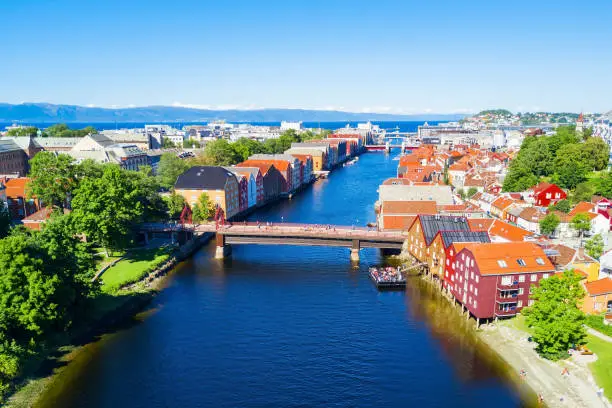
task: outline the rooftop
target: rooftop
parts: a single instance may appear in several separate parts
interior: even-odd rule
[[[472,253],[476,262],[481,275],[492,275],[501,274],[547,272],[553,271],[554,267],[543,251],[541,247],[534,243],[526,242],[508,242],[504,243],[477,243],[467,244],[464,249]]]
[[[235,178],[234,174],[219,166],[195,166],[185,172],[178,177],[175,186],[176,189],[217,190],[224,190],[228,178]]]

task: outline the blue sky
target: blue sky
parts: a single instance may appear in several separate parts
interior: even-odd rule
[[[604,111],[612,109],[612,1],[435,1],[286,0],[282,1],[188,0],[163,1],[149,0],[0,0],[1,29],[0,34],[0,102],[45,102],[102,106],[178,105],[239,108],[284,107],[408,113],[477,111],[484,108],[503,107],[516,111]]]

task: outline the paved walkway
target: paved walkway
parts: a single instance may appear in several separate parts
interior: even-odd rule
[[[587,331],[588,333],[597,337],[605,341],[612,343],[612,337],[611,337],[600,332],[596,330],[589,327],[587,327]]]

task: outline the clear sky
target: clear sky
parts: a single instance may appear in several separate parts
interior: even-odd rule
[[[405,113],[477,111],[486,108],[503,107],[516,111],[542,110],[600,112],[612,109],[612,0],[571,1],[531,0],[496,1],[278,0],[173,0],[0,0],[0,103],[45,102],[99,106],[192,105],[207,107],[288,107]]]

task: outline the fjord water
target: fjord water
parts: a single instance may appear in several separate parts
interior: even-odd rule
[[[362,250],[360,267],[351,268],[348,249],[277,246],[234,246],[231,259],[215,262],[213,245],[204,248],[190,260],[180,265],[166,287],[155,299],[150,312],[127,328],[86,347],[56,379],[40,405],[47,407],[330,407],[518,407],[522,400],[504,378],[505,366],[489,350],[479,345],[443,297],[417,277],[410,280],[407,291],[379,293],[367,278],[367,267],[383,261],[374,249]],[[252,217],[261,221],[361,225],[375,220],[373,208],[380,182],[396,173],[396,154],[367,153],[355,165],[337,170],[326,180],[321,180],[294,198],[261,211]]]

